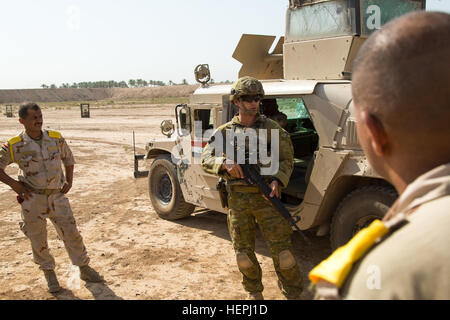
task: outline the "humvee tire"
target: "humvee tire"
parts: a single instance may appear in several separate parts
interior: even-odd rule
[[[367,186],[355,190],[348,194],[340,203],[332,219],[330,237],[332,250],[334,250],[348,242],[358,231],[367,226],[375,219],[382,219],[398,196],[396,192],[392,187],[380,186]]]
[[[159,155],[152,163],[150,168],[148,177],[149,185],[149,196],[152,204],[156,212],[160,218],[168,220],[177,220],[189,216],[194,210],[196,206],[185,202],[179,183],[175,165],[170,160],[170,155]]]

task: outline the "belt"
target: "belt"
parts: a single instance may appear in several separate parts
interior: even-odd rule
[[[60,192],[60,189],[39,189],[29,188],[32,193],[34,193],[49,196],[56,193]]]
[[[233,192],[248,193],[258,193],[260,192],[259,188],[255,185],[250,186],[246,185],[232,185],[227,187]]]

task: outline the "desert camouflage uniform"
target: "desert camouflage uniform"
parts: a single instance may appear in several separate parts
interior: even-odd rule
[[[286,219],[272,207],[270,201],[264,198],[256,186],[248,186],[244,181],[232,177],[226,172],[219,170],[226,158],[225,154],[215,154],[215,150],[212,144],[213,138],[205,146],[202,156],[202,166],[205,171],[223,177],[227,180],[228,200],[228,227],[236,255],[238,267],[243,276],[242,284],[247,292],[259,292],[263,291],[261,268],[255,254],[255,232],[257,223],[270,250],[276,272],[281,283],[283,294],[290,298],[295,298],[299,296],[302,290],[302,280],[299,268],[292,252],[291,236],[292,228]],[[279,170],[275,175],[264,177],[267,182],[274,178],[278,179],[284,187],[287,186],[293,167],[293,147],[288,133],[275,122],[261,115],[257,114],[255,121],[251,127],[258,132],[258,129],[268,129],[268,144],[270,144],[270,129],[279,129]],[[237,133],[241,130],[245,131],[246,127],[239,122],[239,117],[235,116],[231,121],[219,127],[214,133],[212,137],[220,133],[226,138],[226,131],[233,128]]]
[[[18,179],[31,189],[32,197],[22,202],[22,221],[20,227],[23,233],[30,239],[31,243],[34,261],[39,265],[41,270],[54,270],[55,262],[49,251],[47,240],[46,217],[52,221],[59,236],[63,241],[70,258],[73,264],[79,266],[87,265],[89,261],[86,250],[76,224],[68,199],[60,190],[64,186],[65,179],[61,164],[61,160],[66,167],[75,163],[71,150],[59,132],[43,130],[43,134],[40,142],[36,142],[24,132],[18,136],[9,140],[0,150],[0,168],[4,169],[13,162],[19,165],[19,172]]]

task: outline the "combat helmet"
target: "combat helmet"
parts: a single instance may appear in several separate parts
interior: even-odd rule
[[[230,102],[244,95],[259,95],[264,96],[264,90],[261,82],[255,78],[249,76],[245,76],[238,79],[233,85],[230,94]]]

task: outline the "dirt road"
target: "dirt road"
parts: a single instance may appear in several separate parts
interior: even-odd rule
[[[48,236],[50,249],[56,260],[56,272],[64,291],[54,295],[47,292],[43,274],[33,262],[29,241],[19,229],[20,207],[15,198],[15,193],[4,184],[0,184],[0,299],[244,299],[246,295],[241,285],[241,277],[237,268],[224,214],[199,209],[189,218],[177,221],[166,221],[158,218],[151,205],[148,195],[147,179],[133,179],[133,166],[132,131],[136,132],[137,151],[142,152],[146,141],[152,138],[162,137],[159,126],[163,119],[173,119],[173,106],[133,106],[133,108],[91,109],[91,118],[81,118],[79,108],[64,110],[44,110],[44,127],[60,131],[68,142],[75,156],[76,161],[73,187],[68,194],[76,220],[91,259],[91,265],[105,277],[106,284],[89,284],[74,280],[73,275],[76,269],[71,268],[67,254],[52,225],[48,222]],[[330,253],[328,239],[315,237],[313,232],[306,232],[314,244],[307,248],[298,234],[293,235],[293,244],[304,278],[304,285],[308,287],[307,272]],[[259,232],[255,249],[263,271],[264,296],[268,299],[284,299],[277,286],[277,280],[269,252]],[[4,141],[18,134],[22,129],[17,118],[7,118],[0,114],[0,141]],[[9,166],[6,173],[16,176],[18,167]],[[312,296],[306,289],[302,297],[309,300]]]

